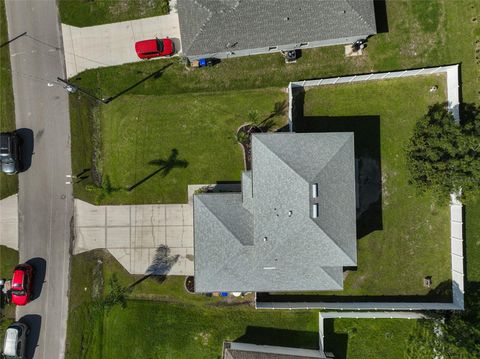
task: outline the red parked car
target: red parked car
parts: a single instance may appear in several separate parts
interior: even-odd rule
[[[20,264],[15,267],[13,275],[12,283],[11,288],[12,298],[12,302],[17,305],[21,306],[25,305],[30,301],[32,294],[32,287],[33,267],[28,264]]]
[[[161,39],[155,38],[157,39],[146,40],[140,41],[135,43],[135,49],[138,56],[142,59],[147,59],[164,56],[169,56],[173,54],[175,50],[173,41],[168,38]]]

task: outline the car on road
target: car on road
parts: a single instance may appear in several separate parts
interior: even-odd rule
[[[26,338],[29,333],[29,329],[27,325],[23,323],[19,322],[15,322],[8,327],[5,333],[3,348],[3,358],[8,359],[19,359],[26,358],[25,352],[26,350]]]
[[[26,264],[20,264],[15,267],[12,280],[11,287],[11,292],[12,302],[17,305],[20,306],[26,305],[30,300],[32,296],[32,290],[33,268],[30,264],[24,263]]]
[[[145,40],[136,42],[135,47],[136,52],[139,58],[144,59],[148,59],[157,57],[170,56],[174,54],[175,49],[173,41],[171,39],[167,38],[160,39],[156,38],[156,39]]]
[[[0,134],[0,159],[1,171],[7,175],[11,175],[15,174],[19,171],[20,163],[20,151],[21,139],[16,132],[5,132]]]

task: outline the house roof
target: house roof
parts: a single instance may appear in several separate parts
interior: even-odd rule
[[[353,133],[307,133],[301,134],[277,133],[273,134],[255,134],[252,138],[252,172],[247,172],[242,176],[244,193],[201,194],[194,196],[195,273],[195,285],[198,292],[227,291],[284,291],[307,290],[339,290],[343,288],[343,267],[356,265],[355,194]],[[320,216],[312,218],[311,209],[314,203],[318,203]],[[314,183],[318,184],[319,190],[317,198],[313,198],[311,191]]]
[[[279,0],[178,0],[178,9],[183,52],[188,56],[227,52],[236,50],[260,48],[271,46],[298,44],[305,42],[345,38],[353,36],[366,36],[376,33],[374,6],[373,0],[304,0],[300,1]]]

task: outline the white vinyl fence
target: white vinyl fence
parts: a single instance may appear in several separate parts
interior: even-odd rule
[[[320,309],[343,310],[380,310],[403,311],[426,310],[464,310],[464,267],[463,244],[463,207],[455,194],[451,194],[450,215],[451,239],[451,270],[453,299],[451,303],[429,302],[256,302],[256,308],[263,309]],[[341,84],[347,84],[355,82],[374,81],[396,78],[428,75],[446,73],[447,81],[447,96],[448,106],[456,122],[460,121],[459,108],[460,104],[459,85],[459,65],[437,67],[358,75],[321,79],[293,82],[288,85],[289,99],[289,125],[292,132],[294,119],[293,98],[293,90],[301,88],[308,88],[326,85]]]
[[[289,121],[290,127],[294,120],[292,108],[293,104],[292,100],[295,89],[304,88],[304,89],[326,85],[345,84],[356,82],[375,81],[388,79],[445,73],[447,76],[447,93],[448,105],[453,114],[455,119],[459,120],[459,82],[458,78],[459,68],[459,64],[453,65],[436,67],[396,71],[345,76],[292,82],[288,85],[289,98]]]

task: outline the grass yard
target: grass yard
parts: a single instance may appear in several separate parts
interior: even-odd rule
[[[12,249],[4,246],[0,244],[0,278],[10,278],[13,272],[13,268],[18,264],[18,251]],[[0,310],[0,343],[3,343],[4,335],[6,329],[15,319],[15,305],[10,304],[1,309]]]
[[[0,48],[0,132],[10,131],[15,130],[16,126],[15,125],[14,104],[10,66],[10,60],[9,47],[5,46]],[[7,197],[17,192],[18,188],[18,181],[17,176],[8,176],[0,172],[0,199]],[[8,34],[4,0],[0,0],[0,45],[8,41]]]
[[[169,10],[168,0],[70,0],[59,0],[59,6],[60,16],[63,23],[79,27],[84,27],[137,19],[168,14]]]
[[[99,193],[95,191],[88,192],[87,182],[81,182],[75,186],[77,194],[81,191],[93,197],[94,202],[114,204],[135,203],[187,203],[187,184],[207,184],[219,181],[239,181],[243,165],[243,156],[242,151],[235,138],[236,129],[248,121],[248,111],[257,111],[260,119],[266,118],[272,114],[275,103],[286,102],[286,94],[279,89],[262,89],[264,90],[232,91],[224,93],[152,96],[124,95],[106,106],[99,107],[91,116],[96,116],[101,130],[101,149],[97,158],[104,182],[109,182],[111,186],[110,190]],[[177,154],[170,171],[158,171],[162,166],[149,164],[150,161],[167,160],[176,150]],[[89,114],[79,113],[83,120],[73,119],[72,126],[83,125],[87,132]],[[285,115],[278,115],[273,118],[280,127],[286,123]],[[74,162],[74,172],[81,172],[89,164],[79,164]],[[86,137],[81,136],[73,141],[80,141]]]
[[[480,95],[477,90],[480,86],[480,59],[476,59],[475,46],[480,46],[475,42],[480,39],[480,27],[476,16],[480,11],[480,3],[475,0],[404,1],[400,0],[387,1],[388,32],[375,35],[369,40],[365,55],[360,57],[345,58],[343,46],[337,46],[305,50],[295,65],[285,65],[281,54],[261,55],[228,59],[213,67],[189,71],[176,59],[143,62],[95,70],[88,70],[72,79],[75,83],[96,93],[99,97],[106,98],[116,94],[168,64],[173,63],[161,76],[152,81],[147,81],[131,90],[129,93],[151,95],[208,91],[207,92],[270,87],[285,87],[289,81],[341,75],[395,70],[458,63],[462,64],[463,99],[467,102],[479,102]]]
[[[399,319],[328,319],[324,321],[325,329],[325,350],[334,353],[336,359],[390,358],[406,358],[408,340],[411,335],[415,335],[418,324],[417,320]]]
[[[444,75],[430,76],[318,87],[307,90],[305,94],[304,119],[299,125],[305,131],[325,132],[334,131],[354,131],[356,157],[360,156],[364,162],[380,160],[379,167],[371,165],[372,169],[364,170],[360,164],[360,176],[365,173],[369,178],[370,186],[364,196],[360,185],[360,201],[370,201],[376,194],[380,200],[378,211],[368,216],[365,228],[357,224],[357,231],[362,233],[358,242],[358,270],[349,273],[345,281],[345,290],[338,295],[414,295],[437,294],[450,281],[450,229],[448,200],[441,202],[430,193],[420,194],[413,185],[409,184],[404,150],[414,128],[416,121],[426,113],[429,105],[446,100],[445,88],[446,84]],[[422,286],[424,276],[432,276],[433,288],[440,286],[436,292]],[[437,93],[428,92],[432,85],[438,85]]]
[[[154,277],[148,278],[135,286],[125,309],[117,306],[107,313],[94,315],[92,308],[92,298],[96,298],[108,291],[108,279],[115,274],[122,285],[126,286],[136,281],[140,277],[129,275],[107,252],[94,251],[73,256],[71,276],[76,285],[71,287],[69,313],[66,358],[176,358],[220,358],[223,340],[235,340],[249,343],[297,347],[314,349],[318,347],[318,311],[257,311],[243,300],[187,294],[183,287],[184,277],[170,276],[163,283]],[[345,343],[339,341],[338,336],[348,331],[357,333],[358,337],[349,336],[348,349],[349,355],[358,355],[347,358],[361,357],[360,353],[381,354],[386,358],[398,358],[405,350],[405,342],[414,322],[393,323],[389,320],[383,321],[362,320],[354,323],[354,327],[342,319],[331,328],[327,326],[326,343],[333,343],[341,349]],[[383,331],[388,333],[388,344],[382,347]]]
[[[92,299],[102,295],[109,289],[102,283],[108,283],[108,278],[115,274],[123,285],[129,285],[139,277],[129,275],[111,256],[100,251],[95,251],[72,257],[72,280],[77,284],[71,287],[69,311],[67,351],[66,358],[190,358],[213,358],[220,357],[223,340],[240,338],[248,343],[253,341],[264,344],[288,345],[309,348],[318,348],[318,312],[314,311],[279,312],[259,311],[237,299],[229,303],[223,298],[187,294],[183,288],[184,277],[169,277],[162,283],[153,278],[148,278],[135,287],[126,308],[117,307],[100,315],[94,313],[92,307]]]
[[[370,39],[366,53],[363,57],[345,58],[343,46],[305,50],[296,64],[286,66],[280,54],[274,54],[236,58],[223,61],[217,66],[189,71],[176,59],[151,61],[86,71],[71,80],[101,98],[113,97],[121,93],[126,93],[107,105],[93,106],[87,99],[72,95],[70,110],[72,117],[72,161],[75,174],[82,173],[87,178],[74,188],[75,197],[92,202],[103,203],[169,203],[180,200],[185,201],[186,188],[181,188],[180,183],[186,184],[187,175],[193,181],[204,182],[238,177],[241,168],[239,150],[235,148],[231,153],[232,161],[207,165],[204,161],[200,168],[214,172],[198,174],[193,172],[198,168],[192,160],[201,154],[188,158],[189,151],[183,137],[189,128],[181,129],[179,141],[168,140],[161,144],[157,141],[153,146],[148,142],[156,140],[154,132],[147,134],[146,140],[140,144],[146,152],[132,151],[132,141],[139,139],[141,129],[135,119],[142,110],[147,114],[145,123],[152,120],[153,99],[161,99],[153,96],[165,96],[185,104],[204,93],[205,105],[214,97],[228,99],[228,92],[233,91],[272,88],[283,88],[293,80],[382,71],[457,63],[461,63],[462,79],[462,96],[465,102],[479,102],[480,59],[476,59],[475,46],[480,37],[480,31],[472,14],[480,10],[480,4],[474,0],[446,1],[400,1],[387,1],[388,32],[378,34]],[[149,160],[167,156],[174,147],[179,150],[179,158],[190,162],[186,169],[174,169],[165,179],[158,175],[128,194],[123,190],[143,175],[147,176],[155,168],[146,164]],[[108,124],[102,120],[110,116],[113,124],[122,122],[130,133],[123,132],[122,143],[110,133],[102,133]],[[111,183],[107,189],[97,190],[91,186],[91,176],[93,168],[98,168],[100,175],[108,176]],[[192,109],[177,111],[167,122],[183,122],[177,116],[190,115],[200,109],[202,105],[197,103]],[[114,163],[108,156],[115,153],[126,158],[126,163]],[[174,181],[178,181],[178,191],[166,195]],[[229,133],[216,139],[219,148],[223,146]],[[218,116],[216,111],[206,111],[204,118]],[[214,153],[211,160],[225,158],[226,154]],[[234,102],[220,104],[223,109],[236,106]],[[191,136],[189,140],[200,141],[207,137]],[[152,126],[143,127],[156,131],[160,125]],[[249,109],[244,109],[239,117],[244,118]],[[164,119],[161,110],[153,116]],[[173,104],[162,105],[170,112]],[[266,112],[273,106],[273,102],[266,106]],[[157,135],[164,141],[163,131]],[[155,73],[156,75],[142,82],[146,78]],[[114,125],[109,130],[117,130]],[[223,173],[229,174],[221,179]],[[131,115],[130,121],[125,117]]]

